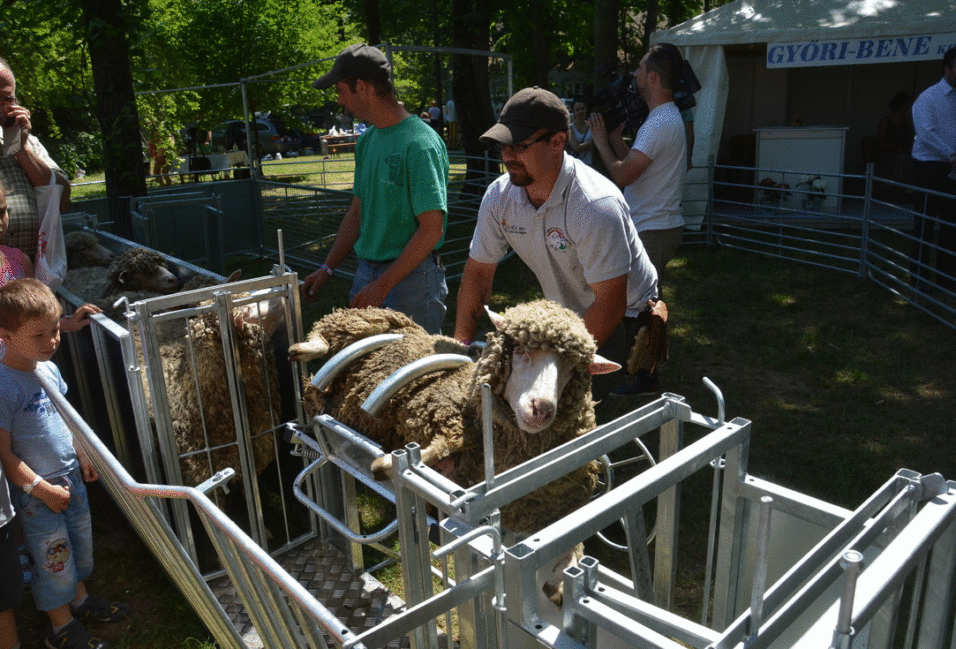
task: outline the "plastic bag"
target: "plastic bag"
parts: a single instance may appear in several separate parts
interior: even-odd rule
[[[36,278],[48,286],[54,291],[63,283],[67,269],[67,263],[64,234],[60,217],[59,206],[63,187],[56,182],[56,175],[51,172],[50,184],[35,187],[38,213],[40,218],[38,243],[34,273]]]

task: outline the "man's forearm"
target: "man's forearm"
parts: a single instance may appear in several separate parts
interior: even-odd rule
[[[33,187],[38,187],[48,185],[52,172],[55,177],[55,182],[63,187],[59,206],[61,214],[69,211],[71,204],[71,192],[72,188],[69,180],[63,172],[52,168],[42,160],[28,144],[13,155]]]
[[[42,161],[28,144],[15,153],[14,157],[33,186],[35,187],[49,184],[51,169],[44,161]]]
[[[486,269],[479,270],[477,263],[470,259],[466,262],[458,294],[454,338],[460,341],[470,341],[474,339],[478,321],[484,313],[484,308],[490,299],[493,282],[493,265],[490,277]]]
[[[420,227],[406,244],[401,253],[382,275],[378,278],[387,288],[387,293],[408,276],[431,254],[441,237],[441,231],[437,237],[432,233]]]
[[[346,213],[338,229],[335,240],[326,258],[325,263],[333,269],[338,267],[352,249],[359,236],[360,224],[360,215],[357,207],[353,204]]]
[[[611,336],[624,317],[626,309],[620,307],[619,312],[609,313],[604,309],[595,307],[593,304],[585,313],[583,317],[587,330],[595,340],[598,347],[604,344]]]
[[[609,141],[603,141],[599,143],[595,139],[595,145],[599,152],[610,177],[619,187],[623,187],[626,183],[622,181],[623,175],[622,171],[623,167],[623,161],[618,155]]]

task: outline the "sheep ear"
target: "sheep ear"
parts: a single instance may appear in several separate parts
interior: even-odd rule
[[[595,353],[594,359],[590,364],[588,370],[591,375],[607,374],[621,369],[621,365],[605,358]]]
[[[126,270],[121,270],[117,277],[117,281],[121,284],[126,284],[127,282],[128,275],[128,271]]]
[[[504,320],[503,316],[495,312],[491,311],[489,307],[485,305],[485,309],[488,316],[494,326],[495,326],[496,330],[500,331],[503,324]]]
[[[225,283],[232,283],[238,281],[241,275],[241,269],[236,269],[233,273],[229,275],[225,281]]]

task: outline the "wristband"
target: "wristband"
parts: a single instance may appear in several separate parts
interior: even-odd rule
[[[331,277],[333,276],[334,270],[331,268],[325,263],[323,263],[320,267],[320,269],[324,271]]]
[[[29,496],[33,490],[43,479],[38,473],[30,484],[23,487],[23,491]]]

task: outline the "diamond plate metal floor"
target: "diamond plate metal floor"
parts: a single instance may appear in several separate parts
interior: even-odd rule
[[[346,626],[354,632],[359,633],[378,624],[403,607],[404,603],[400,598],[388,592],[379,582],[369,575],[356,575],[351,571],[346,557],[339,549],[327,542],[313,539],[277,558],[284,569],[308,590]],[[250,649],[265,649],[228,577],[223,577],[212,581],[209,585],[245,642]],[[387,644],[387,649],[403,649],[409,646],[408,638]]]

